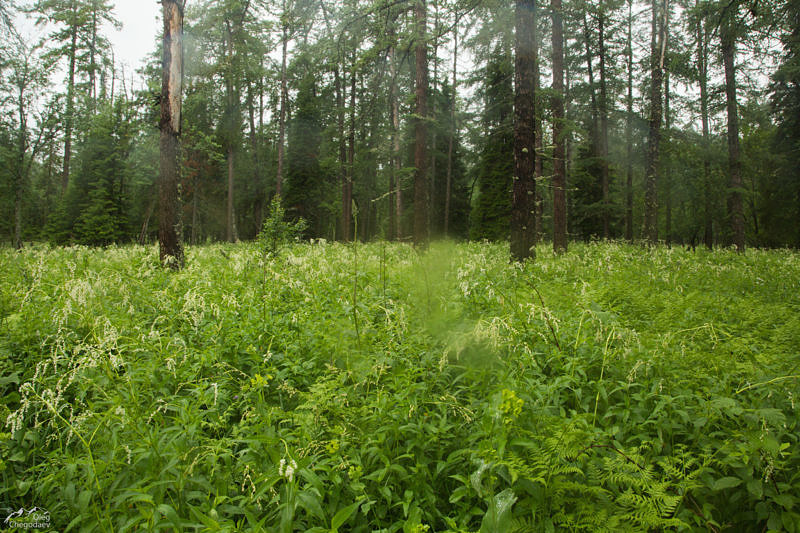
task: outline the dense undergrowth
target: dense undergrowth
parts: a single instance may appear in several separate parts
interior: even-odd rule
[[[189,247],[186,270],[176,273],[160,270],[153,247],[0,250],[0,415],[6,423],[0,444],[0,504],[47,508],[58,531],[444,531],[800,531],[800,454],[797,403],[800,399],[800,255],[785,251],[712,252],[606,244],[573,245],[566,256],[556,258],[542,245],[535,262],[522,266],[509,264],[505,245],[439,243],[421,256],[407,245],[303,244],[266,257],[252,244]]]

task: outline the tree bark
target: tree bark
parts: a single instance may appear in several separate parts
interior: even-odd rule
[[[396,188],[396,181],[399,177],[397,174],[394,163],[395,157],[393,150],[394,140],[396,133],[394,129],[394,117],[397,95],[396,78],[397,74],[396,65],[396,51],[395,34],[393,30],[393,21],[389,31],[390,45],[387,54],[387,60],[389,65],[390,77],[389,91],[388,98],[390,119],[392,123],[392,128],[390,141],[389,170],[389,188],[388,192],[389,204],[389,216],[388,239],[393,242],[397,237],[396,198],[395,200]]]
[[[741,172],[741,160],[739,138],[738,107],[736,91],[735,68],[735,36],[732,21],[728,20],[722,23],[720,30],[721,48],[725,73],[725,85],[728,128],[729,176],[729,189],[727,201],[729,223],[732,242],[740,253],[745,252],[745,234],[742,197],[741,191],[743,187]]]
[[[349,124],[346,175],[346,185],[347,189],[346,196],[347,205],[345,207],[348,221],[352,221],[353,217],[353,189],[355,165],[354,167],[355,149],[356,127],[355,114],[356,116],[356,87],[357,83],[356,74],[356,52],[354,48],[351,69],[351,73],[349,115]],[[358,235],[355,234],[355,228],[353,228],[353,234],[351,234],[350,224],[348,223],[345,240],[358,239]]]
[[[605,35],[605,9],[602,0],[599,7],[598,33],[599,43],[599,64],[600,86],[600,96],[598,105],[600,122],[600,134],[599,145],[601,161],[602,220],[603,234],[604,239],[610,239],[610,220],[609,187],[610,178],[608,132],[608,109]]]
[[[160,130],[159,226],[159,238],[160,260],[162,264],[174,269],[181,269],[184,263],[184,256],[182,240],[182,212],[179,191],[179,137],[181,130],[181,107],[183,76],[183,9],[179,0],[162,0],[162,5],[164,28],[163,45],[162,80]]]
[[[663,18],[659,24],[659,11],[658,0],[653,0],[652,6],[651,37],[651,74],[649,130],[646,170],[645,212],[644,235],[653,245],[658,241],[658,201],[657,192],[659,169],[660,142],[661,138],[663,69],[665,39],[664,41],[665,22]],[[666,18],[667,0],[664,0],[663,9]]]
[[[453,53],[452,88],[450,116],[450,135],[448,147],[448,157],[446,183],[444,217],[444,231],[445,237],[449,237],[450,209],[452,190],[452,181],[453,159],[454,144],[456,132],[456,124],[455,117],[457,89],[458,31],[458,25],[457,22],[453,29],[454,36]]]
[[[515,17],[515,90],[514,113],[514,170],[511,221],[511,236],[510,251],[512,260],[519,261],[534,257],[535,253],[532,248],[536,243],[535,220],[535,183],[534,178],[535,168],[535,114],[534,109],[535,87],[534,27],[535,21],[534,11],[535,5],[534,0],[516,0]]]
[[[347,174],[347,153],[346,138],[344,128],[344,97],[341,76],[337,65],[334,70],[334,82],[337,106],[337,129],[339,141],[339,169],[342,199],[341,239],[344,243],[350,240],[350,231],[352,216],[351,209],[352,205],[349,193]]]
[[[562,0],[551,0],[552,22],[552,50],[553,86],[551,101],[553,117],[553,175],[552,179],[553,193],[553,245],[555,253],[561,253],[567,251],[566,188],[566,150],[564,130],[564,49]]]
[[[431,212],[436,210],[438,206],[437,199],[437,158],[438,152],[437,148],[438,132],[437,100],[438,98],[438,57],[439,9],[438,0],[433,0],[434,6],[434,23],[432,44],[433,70],[433,80],[431,110],[432,128],[431,141],[429,203],[428,216],[428,225],[429,231],[435,231],[430,218]]]
[[[703,166],[704,212],[704,243],[710,251],[713,247],[713,233],[710,165],[709,156],[710,142],[708,100],[708,36],[703,24],[703,20],[699,18],[697,28],[698,50],[698,60],[700,96],[703,148],[702,152]],[[699,6],[699,0],[697,1],[695,6]]]
[[[626,139],[626,201],[625,224],[625,239],[629,241],[633,241],[633,165],[632,154],[633,150],[632,141],[633,97],[633,62],[632,39],[632,0],[628,0],[627,40],[626,52],[627,58],[627,84],[626,107],[625,137]]]
[[[665,223],[665,237],[667,246],[671,246],[672,226],[672,212],[671,173],[669,144],[664,154],[663,174],[664,172],[665,214],[666,218]],[[669,81],[669,71],[665,69],[664,76],[664,117],[665,135],[668,142],[671,134],[670,94]]]
[[[67,97],[64,136],[65,139],[62,178],[61,194],[64,195],[69,184],[72,140],[72,133],[74,122],[74,99],[75,77],[77,46],[77,25],[73,24],[71,31],[71,37],[69,51],[68,55],[69,63],[67,87]],[[78,8],[73,5],[73,13]]]
[[[287,60],[288,26],[286,22],[282,23],[282,37],[281,70],[280,91],[279,134],[277,152],[276,194],[279,198],[282,194],[282,189],[284,166],[284,150],[287,100],[288,96],[286,68]],[[286,17],[286,1],[284,0],[283,5],[283,16]]]
[[[542,237],[543,225],[543,200],[541,180],[543,173],[543,120],[542,116],[543,111],[540,88],[540,70],[539,47],[538,16],[539,5],[535,2],[534,7],[533,49],[534,67],[534,112],[535,118],[534,181],[535,192],[534,201],[534,227],[536,243]]]
[[[226,234],[228,242],[236,242],[237,238],[235,223],[234,196],[234,123],[236,100],[234,93],[233,80],[233,32],[230,21],[226,21],[227,33],[228,72],[226,74],[226,89],[228,124],[228,136],[226,153],[227,167],[227,215]]]
[[[414,11],[416,27],[416,56],[415,60],[416,70],[415,88],[416,114],[414,121],[415,127],[415,169],[414,192],[414,246],[425,248],[428,243],[428,214],[427,137],[427,100],[428,78],[426,8],[426,0],[416,0]]]

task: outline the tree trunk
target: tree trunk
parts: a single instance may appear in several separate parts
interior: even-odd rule
[[[280,197],[282,193],[284,158],[284,150],[287,100],[288,96],[286,67],[287,59],[288,27],[284,21],[282,29],[282,40],[280,94],[279,129],[279,134],[277,152],[276,196]],[[284,0],[283,5],[283,15],[286,16],[286,2]]]
[[[227,213],[226,236],[228,242],[236,242],[237,238],[235,224],[234,197],[234,125],[236,98],[234,94],[232,65],[233,59],[233,32],[229,21],[226,21],[227,31],[227,37],[228,71],[226,74],[226,91],[228,123],[228,137],[226,153],[227,167]]]
[[[96,69],[97,71],[96,60],[97,32],[97,6],[93,5],[92,7],[91,22],[91,35],[89,55],[89,94],[91,111],[94,115],[96,109],[97,94],[96,89]]]
[[[414,192],[414,245],[423,248],[427,246],[428,240],[428,218],[427,214],[428,206],[427,145],[427,100],[428,78],[427,48],[426,5],[425,0],[416,0],[414,11],[416,27],[416,56],[415,67],[416,75],[415,84],[416,116],[414,120],[415,128],[415,169]]]
[[[253,172],[254,186],[256,196],[254,208],[255,228],[256,234],[260,231],[263,215],[263,209],[265,201],[265,196],[262,187],[262,183],[260,153],[260,143],[258,138],[255,120],[255,101],[254,88],[252,82],[248,82],[247,92],[247,99],[250,133],[250,141],[254,168]]]
[[[451,110],[450,108],[450,135],[448,147],[448,156],[445,197],[444,218],[444,231],[445,237],[449,237],[450,209],[452,190],[453,152],[456,133],[456,122],[455,118],[457,87],[457,71],[458,49],[458,26],[457,22],[453,29],[454,37],[452,81]]]
[[[182,238],[182,212],[179,191],[179,137],[181,129],[181,106],[183,75],[183,9],[179,0],[162,0],[164,26],[163,45],[162,80],[160,131],[159,227],[159,237],[160,259],[162,264],[174,269],[182,268],[184,261]]]
[[[627,85],[626,108],[625,136],[626,140],[626,201],[625,224],[625,239],[629,241],[633,241],[633,164],[632,155],[633,151],[632,140],[633,96],[633,63],[632,40],[632,0],[628,0],[628,7],[627,36],[627,45],[626,49],[627,61]]]
[[[394,65],[394,72],[392,78],[393,96],[391,104],[392,126],[392,163],[396,189],[395,198],[395,208],[396,224],[395,235],[398,242],[403,239],[402,223],[403,213],[402,182],[400,174],[401,164],[399,126],[400,128],[399,114],[398,89],[396,75],[396,65]]]
[[[13,173],[14,191],[14,233],[13,244],[14,248],[18,250],[22,248],[22,201],[25,171],[25,155],[27,148],[27,123],[25,111],[25,83],[20,80],[18,88],[18,111],[19,127],[17,141],[17,157],[16,168]]]
[[[672,242],[671,240],[672,232],[672,206],[670,153],[668,144],[664,156],[663,172],[664,172],[665,213],[666,217],[665,226],[665,231],[666,245],[670,246]],[[671,126],[670,104],[669,71],[665,69],[664,76],[664,115],[665,135],[668,142],[671,134],[670,130]]]
[[[745,252],[745,234],[742,197],[741,191],[743,187],[741,172],[741,160],[739,140],[738,108],[736,91],[735,70],[735,37],[731,21],[723,21],[720,30],[721,48],[725,73],[725,86],[728,128],[729,176],[729,191],[727,201],[730,230],[732,242],[740,253]]]
[[[346,173],[347,201],[348,205],[343,207],[347,208],[348,220],[351,220],[354,214],[352,211],[353,207],[353,192],[354,174],[355,168],[354,164],[355,152],[356,122],[355,118],[356,112],[356,87],[357,83],[356,74],[356,52],[354,48],[351,69],[351,74],[349,116],[349,129]],[[348,223],[348,228],[346,234],[346,240],[354,239],[358,239],[358,235],[355,234],[355,227],[352,234]]]
[[[535,21],[534,10],[535,4],[534,0],[516,0],[515,17],[515,89],[514,112],[514,167],[511,224],[511,236],[510,251],[512,260],[519,261],[535,257],[532,247],[536,244],[535,221],[535,183],[534,179],[535,135],[535,114],[534,109],[535,87],[534,27]]]
[[[701,18],[698,22],[697,32],[698,44],[698,60],[701,116],[703,144],[702,156],[703,162],[704,215],[704,243],[710,251],[713,247],[713,233],[710,165],[709,156],[710,144],[708,98],[708,37]],[[699,0],[695,4],[699,6]]]
[[[644,236],[654,245],[658,240],[658,203],[657,194],[661,131],[662,111],[662,87],[663,83],[664,39],[665,24],[663,20],[659,24],[659,8],[657,0],[653,0],[652,6],[651,65],[650,111],[646,174],[645,211]],[[663,8],[666,13],[667,0],[664,0]]]
[[[539,49],[538,16],[539,5],[535,3],[534,8],[533,48],[534,68],[534,113],[535,117],[534,184],[535,189],[534,204],[534,229],[536,243],[542,237],[543,225],[543,200],[541,180],[543,173],[543,121],[542,117],[543,109],[540,94],[540,70]]]
[[[598,106],[595,88],[594,74],[590,41],[591,35],[586,15],[584,11],[583,18],[583,24],[586,62],[588,76],[590,96],[591,126],[590,136],[591,146],[591,157],[596,159],[599,153],[598,140]]]
[[[551,101],[553,117],[553,175],[552,179],[553,195],[553,246],[556,253],[567,252],[566,187],[566,149],[564,131],[564,59],[563,16],[561,0],[551,0],[552,22],[552,56],[553,86]]]
[[[438,118],[437,114],[438,84],[438,44],[439,22],[439,9],[438,0],[433,0],[434,4],[434,22],[432,54],[433,60],[433,83],[431,113],[432,125],[430,165],[431,165],[430,177],[429,200],[430,207],[427,211],[428,215],[428,226],[429,230],[434,231],[430,218],[431,212],[436,210],[438,206],[437,201],[437,187],[436,183],[437,177],[437,150]]]
[[[347,155],[346,138],[344,128],[344,99],[342,82],[338,64],[334,69],[334,85],[337,108],[337,130],[339,141],[339,174],[341,186],[342,202],[341,207],[342,211],[341,228],[341,239],[344,243],[350,240],[350,231],[352,215],[351,210],[352,205],[347,180]]]
[[[67,94],[66,111],[64,135],[65,140],[64,149],[62,180],[61,194],[64,195],[69,184],[72,140],[72,133],[74,122],[74,115],[75,111],[74,106],[75,72],[76,65],[77,43],[77,25],[73,25],[71,29],[71,37],[68,58],[69,56],[69,65],[67,87]]]
[[[605,9],[602,0],[599,7],[598,33],[599,39],[599,58],[600,92],[599,104],[600,132],[599,144],[601,161],[602,220],[603,234],[604,239],[610,239],[610,216],[609,193],[610,170],[609,166],[608,123],[608,112],[606,60],[605,31]]]

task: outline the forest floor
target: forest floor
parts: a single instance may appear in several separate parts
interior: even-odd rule
[[[0,500],[10,508],[46,508],[57,531],[404,531],[648,531],[659,530],[800,531],[800,254],[788,251],[651,249],[615,243],[575,244],[560,258],[541,244],[535,261],[522,266],[508,263],[507,245],[437,243],[421,256],[406,244],[298,244],[266,259],[255,244],[190,246],[183,272],[162,271],[154,247],[0,249],[0,415],[6,423],[0,444]]]

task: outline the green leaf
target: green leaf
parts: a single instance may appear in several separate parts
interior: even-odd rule
[[[489,503],[489,508],[484,516],[479,533],[505,533],[510,531],[512,519],[511,509],[517,498],[511,489],[507,489],[502,492],[491,497]]]
[[[360,500],[346,507],[339,510],[333,517],[331,521],[331,529],[338,531],[338,528],[347,521],[360,505],[361,501]]]
[[[739,478],[731,477],[724,477],[715,481],[713,486],[713,490],[718,491],[726,489],[735,487],[741,484],[742,480]]]

